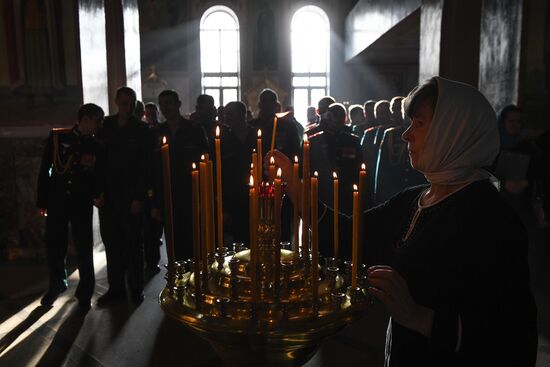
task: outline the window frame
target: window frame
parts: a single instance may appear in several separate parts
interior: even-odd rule
[[[201,93],[206,94],[206,90],[217,90],[218,96],[213,96],[222,106],[231,101],[224,101],[223,96],[225,90],[236,90],[237,100],[240,100],[241,96],[240,60],[241,51],[240,48],[240,27],[238,15],[230,7],[223,5],[214,5],[205,10],[200,20],[199,33],[200,60],[201,78]],[[203,72],[202,58],[203,54],[202,33],[204,31],[217,31],[221,43],[222,32],[227,31],[236,32],[238,41],[237,44],[236,56],[237,71],[233,72],[223,72],[222,70],[221,63],[224,58],[223,55],[223,51],[221,47],[218,48],[217,52],[220,58],[220,67],[218,72]],[[236,28],[228,30],[229,29],[213,28],[204,28],[204,24],[208,17],[217,12],[222,12],[227,14],[234,20]],[[222,81],[224,77],[237,77],[237,86],[231,86],[223,85]],[[220,85],[205,85],[205,78],[209,78],[212,77],[220,78]]]
[[[313,106],[317,107],[317,101],[312,101],[312,91],[320,89],[324,89],[324,95],[329,95],[330,91],[330,51],[331,44],[330,40],[331,32],[331,27],[330,20],[327,13],[321,7],[314,5],[306,5],[297,9],[294,13],[290,22],[291,40],[291,78],[292,104],[296,109],[295,100],[295,91],[299,89],[302,90],[307,90],[308,102],[308,106]],[[305,72],[295,72],[295,66],[293,62],[293,57],[292,53],[294,49],[293,32],[297,31],[293,28],[295,17],[301,12],[312,12],[321,16],[325,21],[326,29],[323,27],[322,31],[328,33],[326,49],[326,67],[324,72],[313,72],[309,71]],[[294,77],[305,77],[309,78],[316,77],[325,77],[325,82],[324,86],[314,85],[309,81],[307,85],[302,85],[296,86],[294,83]],[[307,124],[306,120],[302,121],[298,120],[305,126]],[[306,111],[303,111],[303,116],[306,116]],[[301,111],[298,116],[302,115]],[[307,69],[310,69],[309,64]]]

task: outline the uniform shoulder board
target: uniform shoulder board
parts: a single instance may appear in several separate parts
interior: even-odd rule
[[[318,138],[324,134],[324,131],[319,131],[308,137],[308,139],[313,139]]]

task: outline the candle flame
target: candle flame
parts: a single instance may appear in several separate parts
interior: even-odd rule
[[[163,136],[163,141],[162,139],[163,144],[166,144],[167,141],[166,136]]]
[[[278,168],[277,171],[277,178],[281,178],[282,174],[282,172],[281,168]]]
[[[202,155],[201,156],[201,161],[205,161],[205,159],[206,159],[204,154]]]
[[[353,185],[353,190],[356,191],[358,191],[358,188],[356,184]]]
[[[294,162],[297,163],[298,163],[298,156],[295,155],[294,158]]]
[[[216,127],[215,134],[216,138],[219,138],[220,134],[220,128],[218,124]]]
[[[361,165],[361,170],[365,171],[366,169],[366,165],[367,164],[363,163]]]
[[[336,172],[333,172],[333,178],[335,179],[339,178],[338,177]]]
[[[258,129],[258,133],[257,134],[258,138],[261,138],[262,137],[262,133],[261,129]]]
[[[197,168],[195,163],[192,163],[192,169],[194,170],[198,169]]]
[[[274,165],[275,163],[274,157],[272,155],[270,158],[270,165]]]
[[[317,178],[318,176],[318,172],[316,171],[314,171],[314,177]]]
[[[249,182],[250,187],[254,187],[254,179],[252,175],[250,175]]]

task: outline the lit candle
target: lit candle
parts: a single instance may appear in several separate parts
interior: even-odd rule
[[[311,252],[312,250],[312,273],[312,289],[313,301],[316,302],[318,297],[318,286],[319,276],[318,271],[319,259],[318,236],[318,174],[315,170],[314,175],[311,179],[311,233],[312,237],[311,239],[312,247]]]
[[[258,188],[261,184],[263,176],[263,164],[262,160],[263,160],[262,138],[262,132],[260,128],[257,133],[257,162],[256,166],[257,170],[257,174],[255,182]]]
[[[280,288],[281,260],[281,249],[280,245],[281,241],[281,216],[282,194],[282,188],[281,186],[282,182],[281,178],[282,174],[282,169],[278,167],[276,177],[274,181],[274,190],[275,194],[274,201],[274,205],[275,239],[275,287],[278,291]]]
[[[271,143],[270,152],[273,152],[275,144],[276,133],[277,129],[277,124],[278,120],[277,116],[274,116],[273,123],[273,129]]]
[[[275,160],[273,156],[270,157],[269,170],[269,180],[275,179],[276,171]]]
[[[216,182],[217,204],[217,228],[218,240],[219,254],[223,254],[223,219],[222,196],[222,169],[221,152],[220,131],[220,127],[216,126],[215,148],[216,160]]]
[[[275,205],[274,212],[275,231],[276,239],[276,243],[279,244],[281,239],[281,207],[282,197],[281,182],[282,184],[281,178],[282,172],[281,167],[277,169],[276,177],[274,180],[274,189],[275,193],[274,204]]]
[[[199,172],[195,163],[192,163],[192,207],[193,225],[194,267],[193,272],[194,270],[195,293],[197,297],[201,294],[200,275],[200,266],[201,256],[200,252],[201,247],[200,238],[200,207],[199,176]]]
[[[355,289],[357,286],[357,276],[359,264],[359,255],[358,240],[359,218],[359,196],[358,189],[357,185],[353,185],[353,215],[352,238],[352,289]]]
[[[338,214],[339,210],[339,181],[336,172],[333,172],[333,198],[334,202],[333,205],[333,230],[334,258],[338,259],[339,253],[339,218]]]
[[[359,184],[358,188],[359,202],[359,209],[358,220],[360,223],[364,223],[363,218],[365,207],[364,209],[366,191],[366,187],[367,175],[365,162],[361,164],[361,169],[359,173]],[[363,244],[363,238],[364,234],[363,231],[364,225],[361,225],[358,230],[358,240],[359,244]],[[359,247],[358,257],[362,259],[362,247]]]
[[[207,266],[208,244],[208,232],[206,228],[207,224],[207,168],[206,159],[205,155],[201,155],[201,162],[199,163],[200,183],[200,209],[201,236],[202,262],[202,266],[203,276],[206,277],[207,275]],[[203,285],[206,291],[207,284]]]
[[[307,259],[309,258],[309,219],[310,211],[309,201],[310,199],[309,195],[310,185],[310,148],[308,139],[306,134],[304,134],[303,149],[303,156],[302,189],[302,207],[301,211],[302,217],[302,252],[303,256]]]
[[[256,270],[257,248],[256,243],[257,223],[256,225],[257,218],[255,205],[257,197],[256,192],[256,188],[253,176],[250,176],[249,187],[249,235],[250,249],[249,253],[250,257],[249,261],[252,292],[253,301],[257,300],[256,290]]]
[[[166,137],[163,137],[162,154],[162,160],[164,184],[164,194],[165,220],[165,234],[167,245],[166,250],[167,248],[168,266],[170,272],[173,268],[175,259],[174,252],[173,212],[172,203],[172,193],[170,159],[170,152]]]
[[[298,201],[299,193],[299,168],[298,157],[294,155],[293,172],[293,199],[294,203],[293,216],[293,229],[294,251],[294,255],[297,259],[299,255],[299,222],[298,209],[299,205]]]

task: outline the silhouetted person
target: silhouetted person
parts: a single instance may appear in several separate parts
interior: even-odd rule
[[[303,138],[304,130],[304,128],[302,124],[296,120],[294,112],[294,107],[292,106],[286,106],[284,112],[285,112],[289,113],[287,115],[283,117],[286,120],[294,124],[296,128],[298,136],[299,141],[300,139],[300,145]]]
[[[549,167],[545,167],[541,164],[542,152],[535,140],[524,138],[522,133],[523,129],[523,121],[522,110],[515,105],[507,105],[498,112],[497,121],[499,127],[501,148],[499,154],[494,164],[494,174],[500,181],[501,193],[507,201],[520,215],[528,228],[533,228],[536,219],[533,215],[533,206],[536,202],[536,197],[540,192],[542,183],[541,178]]]
[[[364,104],[363,106],[365,115],[366,124],[365,129],[371,127],[375,126],[376,122],[375,111],[374,109],[376,102],[375,100],[367,100]]]
[[[316,108],[313,106],[309,106],[307,109],[307,121],[306,128],[308,128],[318,122],[318,117],[316,112]]]
[[[353,132],[356,133],[360,131],[361,135],[364,130],[366,123],[366,121],[363,107],[360,105],[352,105],[349,109],[349,121]]]
[[[157,105],[154,103],[150,102],[145,105],[145,110],[144,115],[145,121],[148,125],[150,128],[155,126],[159,124],[159,113]]]
[[[144,256],[146,269],[155,274],[160,271],[159,263],[160,259],[160,247],[162,244],[162,236],[163,228],[162,223],[159,219],[152,216],[155,172],[153,162],[149,166],[147,193],[147,199],[145,202],[143,230],[144,238]],[[159,112],[156,103],[149,102],[145,106],[144,119],[149,129],[149,135],[150,143],[153,148],[159,146],[161,138],[159,134]]]
[[[153,194],[153,210],[152,217],[160,219],[164,216],[163,179],[163,169],[160,151],[163,137],[166,137],[169,145],[171,171],[174,241],[175,260],[186,260],[192,257],[193,251],[192,222],[193,224],[192,212],[191,179],[192,163],[199,163],[201,155],[209,152],[209,147],[207,137],[202,125],[197,121],[184,119],[180,113],[181,102],[177,93],[172,90],[165,90],[159,94],[159,107],[166,121],[160,124],[158,131],[158,135],[154,166],[155,176]]]
[[[363,157],[367,165],[367,170],[372,173],[367,175],[367,189],[368,197],[374,198],[375,194],[374,192],[375,180],[375,174],[380,144],[385,130],[391,126],[391,121],[390,102],[386,100],[379,100],[374,106],[374,114],[376,125],[365,130],[361,139],[361,144],[363,152]]]
[[[106,117],[100,136],[101,141],[105,144],[106,158],[105,183],[105,204],[99,210],[101,236],[105,245],[109,290],[98,299],[98,305],[103,306],[123,298],[125,294],[125,281],[127,281],[132,301],[137,304],[143,300],[143,243],[142,232],[144,203],[146,198],[151,149],[147,125],[134,115],[136,100],[136,95],[133,89],[125,86],[117,89],[115,102],[118,110],[117,114]]]
[[[215,131],[217,110],[214,104],[214,100],[212,96],[206,94],[202,94],[197,98],[196,102],[195,111],[192,118],[195,121],[200,123],[203,127],[207,135],[210,145],[214,146]]]
[[[279,106],[276,93],[270,89],[265,89],[260,93],[259,102],[259,114],[257,118],[250,121],[249,123],[255,130],[262,129],[262,146],[263,150],[262,155],[265,156],[268,152],[270,148],[273,131],[274,120],[275,114],[279,112]],[[293,123],[284,119],[280,119],[277,124],[277,129],[275,141],[275,148],[292,158],[299,153],[300,144],[296,127]]]
[[[139,120],[143,121],[144,119],[145,110],[145,106],[143,102],[139,100],[137,100],[136,103],[134,114]]]
[[[221,127],[221,142],[223,190],[224,233],[229,234],[235,242],[249,243],[248,211],[248,202],[242,198],[247,197],[250,168],[250,162],[252,151],[256,145],[256,130],[246,123],[246,107],[244,103],[235,101],[227,104],[224,110],[226,125]]]
[[[352,208],[352,185],[358,181],[358,176],[362,160],[362,155],[359,137],[349,132],[349,130],[346,125],[347,114],[344,106],[338,102],[330,105],[328,110],[331,117],[327,122],[324,130],[313,135],[309,138],[311,149],[311,175],[315,171],[319,171],[319,193],[320,199],[324,202],[331,202],[333,195],[333,177],[332,172],[337,172],[340,182],[340,191],[341,211],[345,213],[351,214]]]
[[[392,98],[390,102],[391,124],[394,126],[399,126],[404,124],[405,120],[404,113],[402,107],[402,103],[405,97],[401,96],[397,96]]]
[[[104,113],[100,106],[90,103],[80,106],[78,113],[78,122],[71,128],[52,129],[45,148],[38,177],[37,194],[37,205],[40,215],[46,216],[46,230],[45,235],[47,260],[49,275],[49,289],[40,301],[44,305],[52,305],[59,295],[67,289],[67,274],[65,265],[68,243],[68,228],[70,222],[76,253],[80,280],[75,295],[82,310],[90,309],[90,300],[94,290],[95,283],[93,257],[93,234],[92,223],[94,202],[99,207],[102,203],[101,195],[103,190],[101,171],[102,159],[101,147],[94,135],[103,122]]]
[[[336,102],[334,98],[330,96],[325,96],[318,101],[318,109],[317,107],[318,120],[317,124],[307,128],[304,132],[309,136],[313,135],[323,130],[326,125],[331,119],[328,113],[328,107],[332,104]]]

